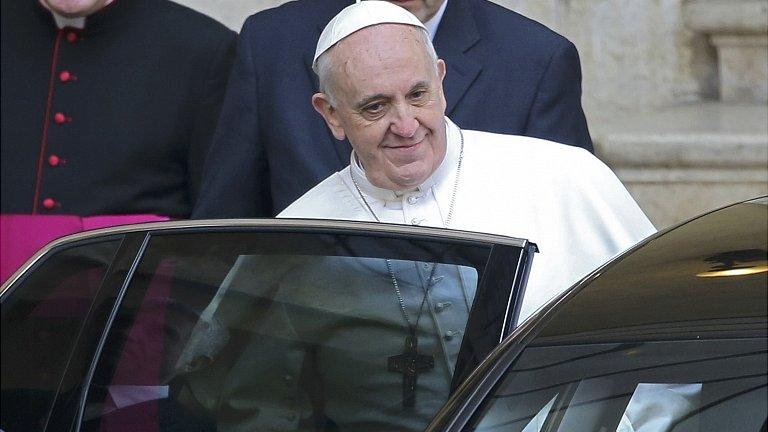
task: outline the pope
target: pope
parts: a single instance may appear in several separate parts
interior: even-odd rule
[[[437,57],[424,25],[406,10],[382,1],[366,1],[349,6],[332,19],[321,34],[312,65],[319,78],[320,92],[311,97],[313,106],[324,119],[336,139],[348,139],[353,148],[349,166],[325,179],[282,212],[279,217],[366,220],[453,228],[526,238],[538,244],[540,252],[535,258],[521,312],[521,320],[602,263],[656,230],[611,170],[585,149],[527,137],[462,130],[445,116],[446,102],[442,86],[447,65]]]
[[[332,19],[320,36],[313,63],[321,89],[311,100],[337,140],[348,139],[353,148],[349,166],[325,179],[282,212],[279,216],[375,221],[472,230],[526,238],[538,244],[540,251],[535,258],[520,313],[523,318],[601,263],[655,231],[653,227],[613,173],[586,150],[539,139],[462,130],[444,115],[446,106],[442,85],[446,63],[437,57],[421,21],[402,8],[383,1],[368,0],[348,7]],[[308,422],[323,430],[422,430],[448,396],[464,327],[473,304],[478,275],[452,264],[403,262],[381,258],[297,257],[276,263],[268,256],[241,256],[206,311],[231,328],[247,329],[248,338],[239,344],[240,356],[232,361],[215,361],[228,366],[221,376],[207,381],[221,383],[220,394],[213,390],[220,430],[309,430]]]

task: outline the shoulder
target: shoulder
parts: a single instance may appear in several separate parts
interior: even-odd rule
[[[465,131],[465,159],[472,172],[483,173],[483,185],[494,184],[500,194],[510,195],[508,188],[512,182],[518,190],[513,192],[527,198],[534,192],[537,198],[531,205],[545,208],[553,214],[566,214],[575,208],[594,216],[593,223],[601,224],[610,219],[609,225],[624,226],[616,232],[629,232],[626,247],[653,231],[653,227],[613,171],[604,163],[585,149],[536,138],[471,131]]]
[[[278,215],[277,218],[301,218],[324,219],[339,219],[346,220],[355,219],[354,215],[360,210],[360,206],[345,184],[340,173],[334,173],[300,197]]]
[[[602,163],[589,152],[582,148],[563,144],[543,139],[525,136],[502,134],[471,130],[463,130],[466,142],[470,144],[466,147],[474,155],[491,158],[495,157],[514,158],[520,161],[546,161],[551,164],[559,165],[565,163],[578,162],[590,164]]]
[[[566,190],[580,189],[587,186],[602,183],[615,184],[618,180],[612,170],[590,152],[582,148],[537,138],[515,135],[508,135],[468,130],[464,130],[465,140],[465,162],[476,172],[480,172],[489,177],[486,181],[503,184],[507,183],[509,172],[514,174],[516,183],[528,185],[537,189]]]
[[[575,230],[591,230],[602,233],[612,231],[610,235],[625,239],[613,252],[629,246],[652,231],[652,226],[619,179],[607,165],[585,149],[536,138],[465,130],[465,162],[468,168],[467,172],[477,173],[477,184],[484,190],[492,189],[495,195],[506,197],[509,202],[523,203],[535,218],[531,221],[546,220],[556,224],[563,224],[560,219],[570,221],[561,227],[571,227]],[[550,229],[560,229],[553,225],[545,225]]]

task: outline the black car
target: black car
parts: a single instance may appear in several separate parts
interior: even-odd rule
[[[767,244],[768,207],[764,199],[724,208],[649,239],[599,269],[517,327],[520,300],[537,246],[525,240],[436,229],[347,222],[276,220],[160,223],[110,229],[70,236],[46,247],[2,287],[2,429],[7,432],[22,430],[76,431],[405,430],[571,431],[757,431],[766,428]]]
[[[750,432],[765,431],[768,408],[768,367],[767,348],[768,326],[768,199],[761,198],[706,214],[651,238],[603,266],[532,317],[503,342],[463,384],[427,429],[431,431],[673,431]]]

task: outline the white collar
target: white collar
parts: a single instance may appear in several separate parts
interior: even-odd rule
[[[79,17],[71,18],[63,16],[53,11],[50,11],[55,21],[57,28],[60,29],[67,27],[81,29],[85,28],[86,17]]]
[[[429,33],[431,40],[434,40],[434,37],[437,31],[437,29],[440,23],[448,2],[450,0],[444,0],[442,4],[438,10],[433,17],[428,20],[429,21],[423,23],[427,29]]]
[[[446,127],[446,139],[447,141],[445,157],[438,167],[421,185],[414,189],[423,194],[429,191],[433,186],[438,185],[446,181],[450,182],[458,164],[461,142],[461,134],[459,128],[447,117],[445,117]],[[395,201],[400,200],[400,196],[407,191],[395,191],[378,187],[374,185],[368,180],[362,167],[358,160],[357,156],[353,150],[351,154],[350,163],[350,173],[352,177],[358,184],[362,192],[376,199],[387,201]]]

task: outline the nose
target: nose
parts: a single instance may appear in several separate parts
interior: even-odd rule
[[[419,126],[419,123],[410,106],[407,105],[396,109],[395,117],[391,120],[390,128],[391,132],[399,136],[406,138],[410,138],[414,136]]]

